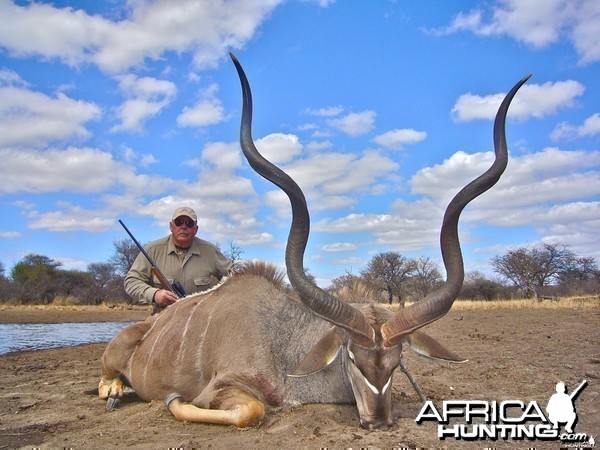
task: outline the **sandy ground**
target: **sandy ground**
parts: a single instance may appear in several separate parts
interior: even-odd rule
[[[177,422],[160,401],[145,403],[132,393],[126,397],[118,410],[106,413],[103,401],[83,392],[96,386],[99,378],[99,360],[106,344],[94,344],[68,348],[10,353],[0,357],[0,448],[102,448],[129,447],[154,449],[174,447],[197,448],[390,448],[394,447],[421,448],[561,448],[558,441],[530,440],[469,441],[437,438],[437,423],[429,422],[418,425],[414,420],[423,405],[402,373],[397,371],[393,385],[394,409],[398,426],[388,431],[370,431],[360,429],[355,405],[305,405],[284,412],[269,414],[260,427],[242,430],[231,427]],[[575,402],[578,418],[576,432],[599,437],[600,433],[600,310],[596,308],[571,308],[567,309],[542,309],[454,310],[425,330],[455,352],[469,359],[468,363],[456,365],[436,364],[405,351],[406,364],[421,385],[427,397],[439,405],[445,400],[521,400],[526,403],[536,401],[544,408],[560,380],[572,389],[586,378],[588,383]],[[41,310],[0,309],[0,322],[135,320],[144,318],[148,313],[143,309],[125,309],[111,310],[104,308],[49,312]]]

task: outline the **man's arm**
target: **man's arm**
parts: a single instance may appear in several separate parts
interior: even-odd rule
[[[216,269],[214,275],[217,279],[221,280],[221,278],[230,274],[232,270],[233,266],[233,262],[222,254],[216,247],[215,250],[215,267]]]
[[[134,303],[145,304],[151,304],[158,289],[151,284],[151,266],[150,264],[143,254],[140,253],[135,260],[125,277],[124,284],[125,291],[132,299]]]

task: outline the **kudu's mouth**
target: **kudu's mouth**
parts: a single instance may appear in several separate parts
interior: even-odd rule
[[[370,422],[361,420],[360,423],[361,427],[365,429],[372,430],[383,430],[383,431],[391,429],[395,426],[393,421],[387,421],[381,420]]]

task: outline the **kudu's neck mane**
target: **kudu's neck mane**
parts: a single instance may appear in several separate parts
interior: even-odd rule
[[[249,261],[241,264],[234,270],[232,277],[247,275],[262,277],[272,283],[277,288],[281,290],[285,289],[285,273],[273,265],[263,261]]]

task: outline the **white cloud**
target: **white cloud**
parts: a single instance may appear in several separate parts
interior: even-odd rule
[[[29,216],[30,220],[27,226],[31,229],[42,229],[57,232],[79,231],[81,230],[91,232],[102,232],[114,226],[115,220],[114,216],[106,211],[85,209],[75,205],[59,202],[60,210],[43,213],[35,212]]]
[[[539,152],[511,158],[507,169],[497,185],[469,204],[461,218],[461,241],[468,242],[472,239],[471,228],[473,224],[506,228],[517,227],[532,227],[542,236],[568,246],[579,255],[586,255],[597,251],[597,231],[600,226],[600,202],[594,199],[600,194],[600,151],[568,151],[550,148]],[[375,243],[398,249],[403,252],[419,251],[437,246],[440,225],[445,208],[451,199],[462,187],[488,169],[494,159],[491,152],[471,154],[457,152],[442,163],[418,171],[410,181],[412,193],[418,196],[416,201],[397,200],[390,207],[388,212],[379,214],[367,213],[352,213],[340,218],[320,220],[313,226],[313,230],[326,233],[368,233],[373,235]]]
[[[175,84],[169,81],[156,79],[151,77],[138,77],[131,74],[118,77],[120,88],[128,99],[120,106],[116,110],[116,115],[120,123],[112,128],[111,131],[134,131],[138,132],[142,130],[144,124],[148,119],[157,115],[171,102],[177,91]]]
[[[577,134],[580,136],[590,136],[600,134],[600,113],[596,113],[585,120],[583,124],[577,129]]]
[[[308,131],[317,129],[317,124],[313,123],[305,123],[301,125],[296,128],[300,131]]]
[[[353,137],[368,133],[373,129],[376,115],[374,111],[367,110],[359,113],[351,113],[337,119],[332,119],[327,122],[329,125],[334,127]]]
[[[351,208],[356,204],[359,196],[367,194],[377,194],[381,192],[381,186],[386,184],[398,168],[398,164],[377,151],[367,150],[360,154],[334,153],[312,154],[305,158],[296,160],[281,169],[286,172],[296,181],[306,195],[310,211],[322,211],[330,209]],[[285,217],[289,214],[289,202],[284,194],[278,190],[272,190],[265,196],[265,203],[278,211],[278,216]]]
[[[164,53],[193,51],[196,67],[213,67],[228,49],[238,49],[251,39],[259,26],[279,4],[280,0],[233,0],[229,2],[174,2],[170,0],[128,2],[128,16],[120,20],[88,14],[82,10],[71,8],[58,8],[48,4],[32,3],[22,7],[7,0],[2,0],[0,10],[0,45],[16,56],[40,55],[46,58],[57,58],[70,65],[93,63],[106,72],[121,73],[133,67],[142,65],[146,59],[159,60]]]
[[[584,123],[578,126],[570,124],[566,122],[562,122],[557,125],[551,134],[551,138],[554,140],[568,139],[567,140],[580,137],[591,136],[600,134],[600,113],[596,113],[584,120]]]
[[[314,109],[306,109],[306,113],[314,116],[323,117],[333,117],[337,116],[343,112],[343,107],[339,106],[332,106],[334,107],[329,107]]]
[[[90,135],[84,124],[89,121],[98,119],[102,113],[95,104],[77,100],[68,97],[62,93],[58,93],[53,97],[21,87],[11,86],[2,86],[0,90],[0,147],[25,146],[33,146],[40,147],[52,142],[73,138],[85,139]]]
[[[574,47],[579,55],[581,63],[592,63],[600,60],[600,4],[595,0],[498,0],[489,12],[480,9],[459,13],[448,27],[433,31],[438,34],[447,34],[462,31],[470,31],[479,35],[488,36],[506,35],[537,49],[543,48],[556,43],[566,38]]]
[[[261,230],[261,223],[256,220],[259,199],[250,179],[235,173],[243,166],[239,143],[212,142],[205,145],[199,160],[187,162],[187,166],[198,167],[197,179],[176,184],[174,189],[167,194],[155,198],[136,210],[139,214],[155,218],[156,224],[165,224],[175,207],[185,204],[195,209],[199,218],[198,223],[204,238],[226,243],[232,240],[241,245],[254,245],[267,243],[273,239],[272,235]]]
[[[315,152],[327,150],[331,149],[333,147],[333,143],[328,140],[324,140],[326,141],[312,141],[306,144],[306,150],[309,152]]]
[[[393,149],[399,149],[406,145],[413,144],[426,139],[428,133],[409,129],[395,129],[376,136],[373,140],[378,144],[386,148]]]
[[[260,153],[268,160],[275,164],[285,163],[288,162],[301,153],[303,147],[296,135],[279,133],[273,133],[255,141],[255,144]]]
[[[22,234],[21,232],[13,231],[0,231],[0,238],[5,239],[13,239],[18,238],[22,236]]]
[[[334,252],[353,251],[358,249],[358,245],[353,243],[343,242],[328,244],[320,246],[320,250],[327,252]]]
[[[306,191],[317,189],[326,195],[353,195],[368,192],[369,188],[383,179],[398,168],[397,163],[376,151],[366,151],[361,154],[333,153],[328,153],[311,155],[305,159],[297,160],[284,168],[290,175]]]
[[[5,69],[0,69],[0,86],[19,86],[26,87],[27,83],[15,72],[11,70]]]
[[[215,96],[218,89],[217,84],[213,84],[202,93],[201,97],[197,103],[190,107],[185,107],[181,114],[177,118],[178,125],[182,127],[202,127],[217,124],[223,121],[225,117],[223,103]]]
[[[412,206],[408,209],[390,214],[354,213],[338,219],[324,219],[317,222],[313,227],[315,231],[327,233],[353,233],[368,232],[374,236],[374,244],[386,246],[399,249],[403,252],[417,251],[436,245],[439,231],[439,220],[433,221],[429,216],[419,219],[409,218],[411,212],[418,208]]]
[[[568,247],[580,255],[590,255],[597,250],[597,230],[600,225],[600,205],[595,199],[600,193],[600,151],[567,151],[554,148],[549,148],[536,153],[520,156],[511,157],[507,170],[495,187],[475,200],[465,211],[463,221],[506,228],[517,227],[532,227],[539,235]],[[468,181],[484,171],[491,164],[493,157],[491,153],[482,153],[471,155],[458,152],[442,164],[420,171],[410,180],[414,191],[431,199],[440,211],[455,193]]]
[[[273,239],[271,234],[260,230],[262,224],[255,219],[258,201],[249,179],[238,177],[219,178],[208,172],[200,178],[196,183],[192,183],[174,194],[156,198],[137,209],[138,213],[155,219],[156,224],[167,224],[171,213],[177,207],[184,204],[192,207],[198,215],[198,222],[201,238],[224,243],[232,240],[241,245],[254,245],[268,243]]]
[[[145,168],[148,168],[150,165],[155,164],[159,162],[153,155],[149,154],[144,154],[146,155],[141,155],[140,160],[140,165]]]
[[[479,207],[498,208],[507,208],[556,201],[564,201],[590,197],[600,194],[600,179],[595,169],[600,166],[600,151],[566,151],[554,148],[548,148],[539,152],[521,156],[512,156],[509,160],[508,168],[496,186],[475,202]],[[460,150],[440,164],[425,168],[417,172],[410,181],[412,192],[434,199],[439,205],[445,205],[460,188],[487,170],[493,162],[493,156],[491,152],[468,154]]]
[[[21,192],[40,193],[55,192],[100,193],[116,185],[124,187],[128,190],[134,192],[156,193],[160,189],[164,189],[166,180],[160,177],[138,174],[129,166],[114,159],[111,154],[93,148],[70,147],[64,150],[50,149],[45,151],[25,150],[16,151],[0,148],[0,193],[16,193]]]
[[[362,266],[367,262],[363,259],[355,256],[349,256],[351,257],[336,259],[331,259],[331,263],[339,266],[350,267],[354,266],[358,266],[358,267]],[[324,281],[318,280],[318,285],[325,285],[331,283],[331,278],[329,279],[325,279]]]
[[[127,96],[143,98],[152,101],[159,101],[171,98],[176,94],[177,90],[175,84],[169,81],[157,79],[152,77],[138,77],[132,74],[117,76],[120,88]]]
[[[201,155],[201,160],[203,163],[210,164],[212,170],[219,172],[227,171],[231,171],[242,166],[242,155],[238,142],[226,143],[222,142],[206,143]]]
[[[333,4],[337,1],[335,0],[301,0],[303,1],[312,2],[317,4],[321,7],[323,7],[325,8],[332,4]]]
[[[519,91],[511,103],[508,114],[509,118],[521,120],[525,120],[531,117],[540,118],[554,114],[560,109],[574,107],[577,98],[584,94],[585,87],[577,81],[569,80],[560,82],[539,84],[525,84]],[[470,93],[459,96],[451,112],[454,120],[458,122],[465,122],[478,119],[493,119],[506,93],[489,95],[484,97]]]
[[[138,163],[142,168],[148,168],[150,165],[158,163],[159,161],[154,155],[150,154],[142,154],[136,151],[129,147],[125,147],[123,153],[123,157],[124,161],[128,164],[134,164]]]

